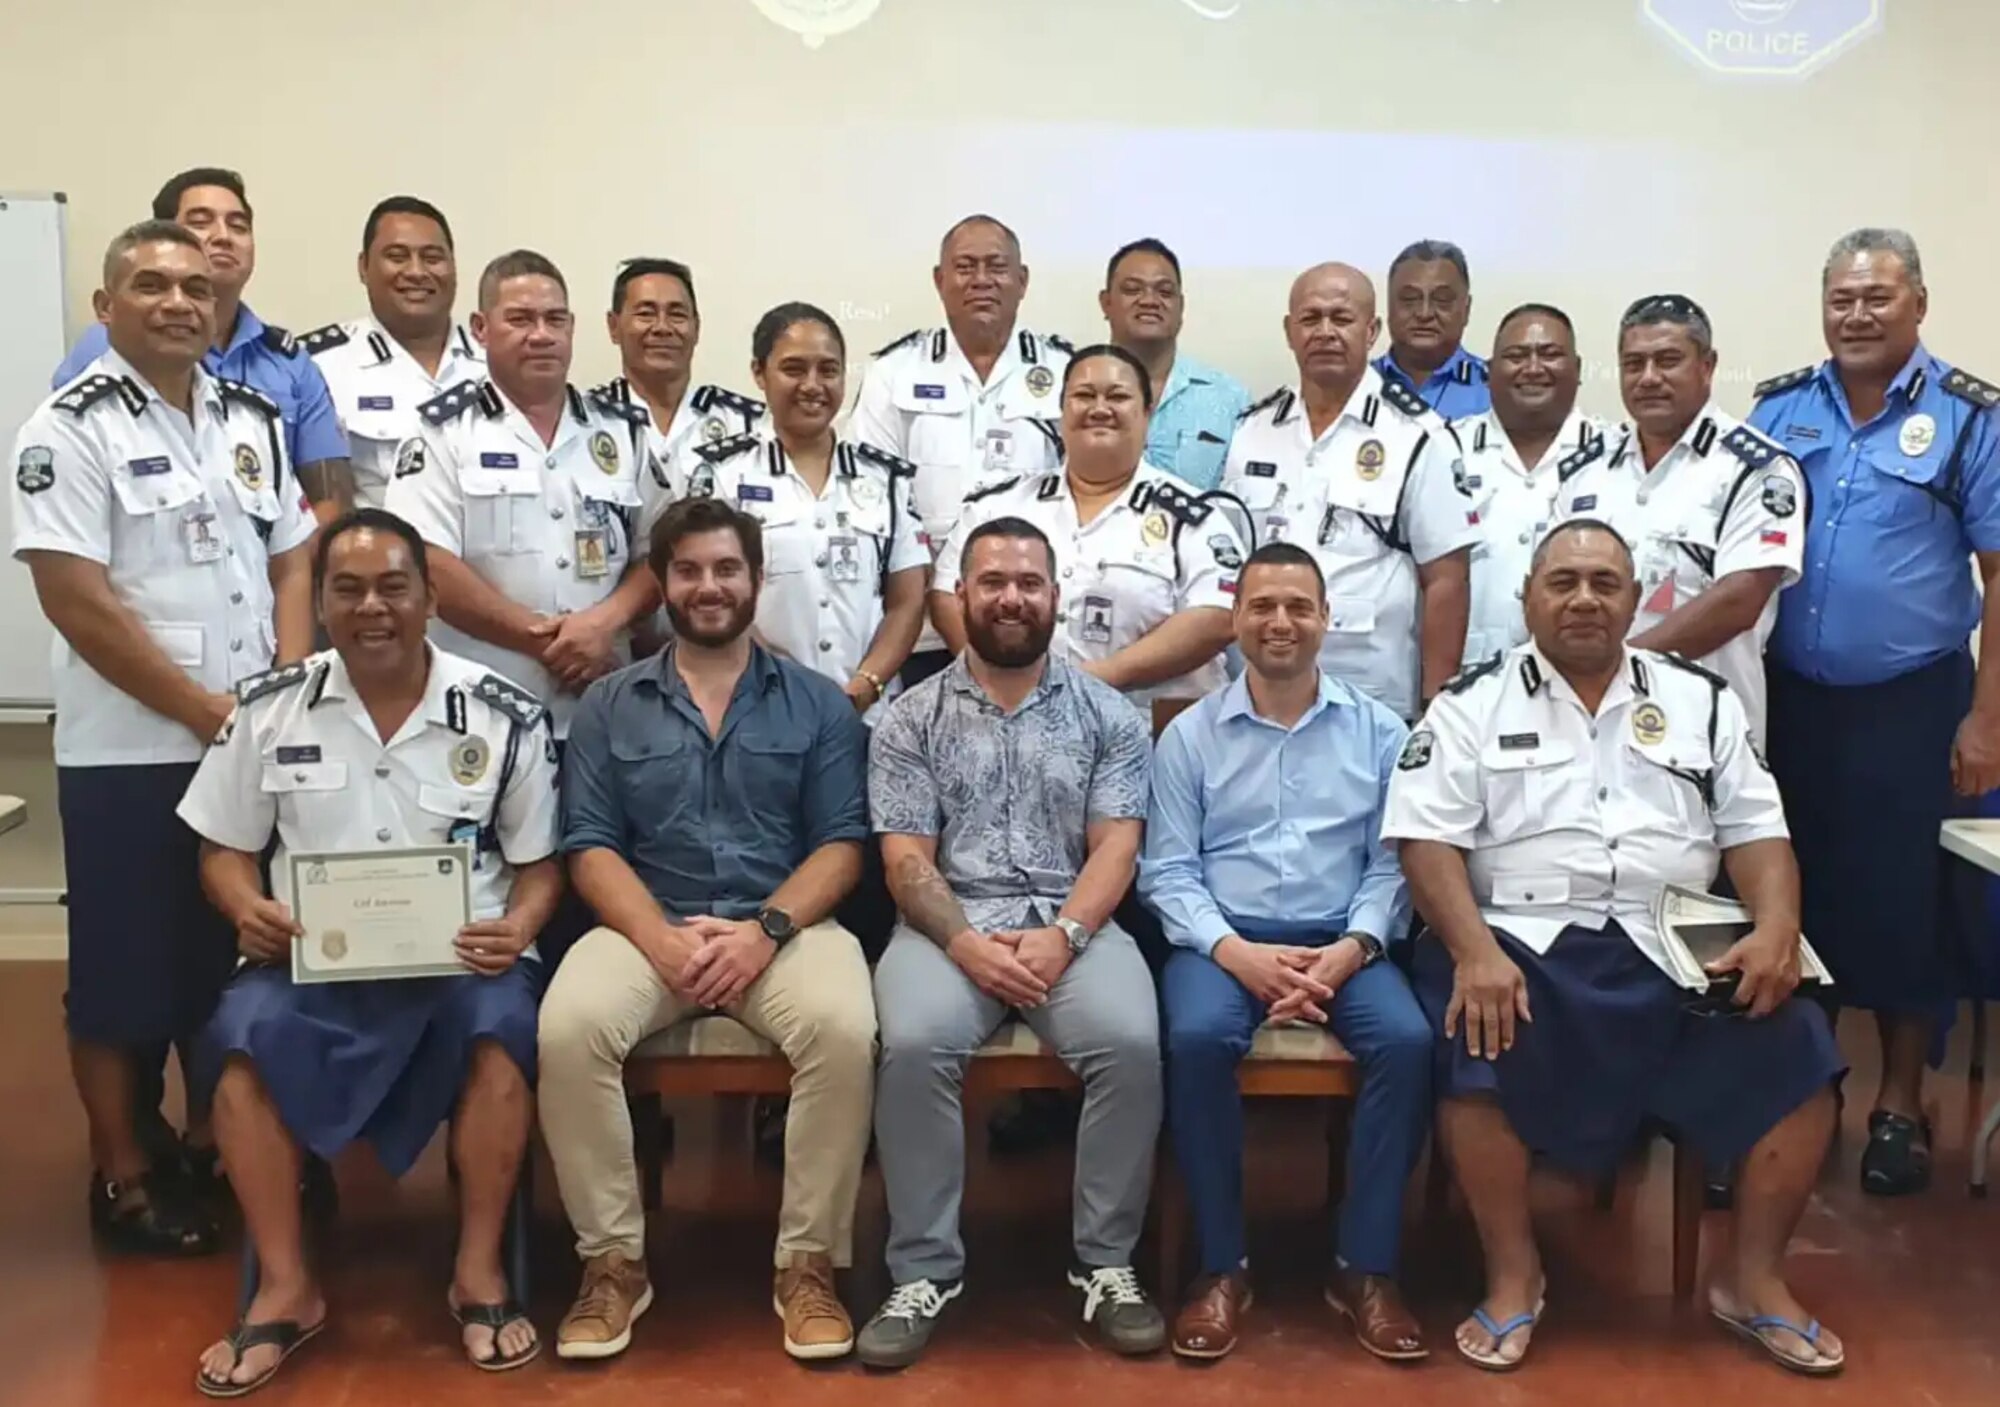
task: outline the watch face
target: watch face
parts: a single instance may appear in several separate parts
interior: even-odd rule
[[[758,914],[758,921],[767,936],[778,942],[784,941],[795,935],[796,929],[795,925],[788,915],[777,909],[766,909]]]

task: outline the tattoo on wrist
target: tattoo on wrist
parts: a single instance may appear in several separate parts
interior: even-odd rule
[[[295,471],[301,488],[309,500],[315,504],[333,500],[344,507],[353,501],[353,482],[350,465],[347,460],[333,459],[315,461],[299,467]]]
[[[942,948],[970,926],[962,906],[937,868],[921,856],[906,856],[897,866],[893,886],[903,917],[910,926]]]

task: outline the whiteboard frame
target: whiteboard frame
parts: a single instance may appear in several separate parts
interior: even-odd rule
[[[73,343],[75,333],[68,300],[68,197],[63,190],[0,190],[0,204],[10,201],[46,201],[57,206],[58,239],[57,271],[62,293],[63,319],[63,341],[66,347]],[[0,698],[0,725],[29,723],[44,726],[54,720],[53,700]]]

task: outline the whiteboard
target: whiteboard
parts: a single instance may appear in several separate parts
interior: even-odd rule
[[[5,335],[0,337],[0,452],[11,455],[4,472],[14,474],[11,452],[18,428],[50,394],[50,378],[66,352],[64,241],[66,202],[64,194],[0,194],[0,307],[5,309]],[[52,701],[51,654],[53,631],[41,611],[27,569],[10,557],[13,528],[9,494],[0,495],[0,603],[0,706],[47,705]]]

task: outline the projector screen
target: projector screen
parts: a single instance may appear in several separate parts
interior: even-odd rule
[[[2000,376],[1988,252],[2000,215],[1989,147],[1999,129],[2000,6],[1932,0],[576,0],[436,0],[422,7],[368,0],[314,7],[218,0],[139,8],[121,0],[72,0],[9,14],[10,105],[46,120],[0,126],[0,187],[66,189],[72,201],[71,307],[81,320],[100,248],[177,168],[220,163],[243,171],[256,207],[260,263],[248,299],[266,318],[298,330],[365,311],[353,261],[366,208],[391,192],[432,198],[455,222],[465,309],[479,264],[509,246],[538,247],[565,268],[584,320],[575,379],[590,383],[617,370],[598,321],[617,260],[644,253],[692,262],[705,317],[698,378],[746,385],[749,330],[759,312],[790,297],[820,302],[843,321],[855,356],[939,318],[929,279],[940,231],[962,214],[990,210],[1021,232],[1032,279],[1024,320],[1081,341],[1103,330],[1095,299],[1110,250],[1144,234],[1166,239],[1186,264],[1189,348],[1265,391],[1291,373],[1278,325],[1289,278],[1307,264],[1336,257],[1377,272],[1409,240],[1446,237],[1468,250],[1475,298],[1469,343],[1484,353],[1499,313],[1527,298],[1559,303],[1578,320],[1589,409],[1618,413],[1610,360],[1616,315],[1635,295],[1675,289],[1703,301],[1716,322],[1724,402],[1741,410],[1753,380],[1818,358],[1817,279],[1828,243],[1855,224],[1902,224],[1922,242],[1933,296],[1931,345],[1979,375]]]

